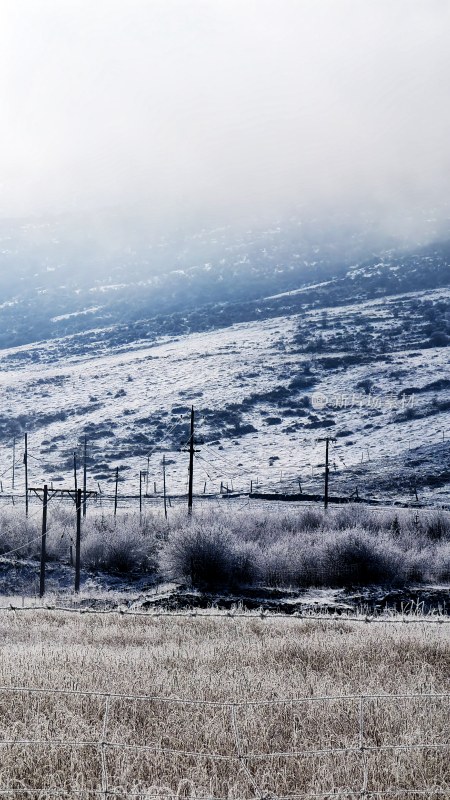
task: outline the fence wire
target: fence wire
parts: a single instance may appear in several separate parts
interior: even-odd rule
[[[378,798],[450,797],[450,758],[446,760],[446,773],[431,784],[415,787],[399,786],[386,786],[382,788],[369,788],[369,757],[381,753],[408,753],[413,762],[425,751],[446,753],[450,749],[449,726],[450,693],[335,695],[299,697],[249,701],[210,701],[200,699],[98,692],[69,689],[16,686],[0,686],[0,699],[7,695],[14,700],[14,708],[20,708],[19,696],[30,698],[24,707],[29,711],[32,697],[76,697],[83,711],[83,699],[95,698],[98,702],[99,735],[86,738],[68,738],[53,736],[0,738],[0,758],[2,766],[0,796],[44,799],[52,797],[111,797],[153,800],[191,798],[202,800],[326,800],[333,798],[363,800]],[[205,708],[228,715],[230,726],[230,752],[218,752],[214,750],[164,746],[161,741],[144,744],[114,738],[112,709],[118,701],[127,702],[127,710],[139,703],[149,703],[146,719],[151,717],[151,704],[161,703],[167,706],[186,707],[188,715],[194,707]],[[243,712],[250,710],[262,712],[262,707],[305,707],[312,704],[328,705],[338,703],[354,708],[354,724],[353,743],[311,748],[259,751],[245,744],[246,739],[251,743],[252,736],[245,732]],[[206,787],[199,792],[172,790],[165,785],[156,791],[155,774],[148,790],[115,785],[111,771],[108,767],[108,755],[115,752],[139,754],[141,767],[147,754],[169,757],[188,757],[196,763],[200,761],[228,763],[238,773],[245,775],[250,791],[242,795],[233,793],[224,798],[211,792]],[[4,748],[70,751],[92,748],[99,754],[99,770],[92,786],[69,786],[80,779],[80,772],[65,776],[66,787],[29,786],[20,781],[20,786],[1,785],[18,781],[4,775]],[[297,791],[288,794],[268,792],[261,787],[253,765],[260,763],[267,769],[275,770],[274,762],[313,759],[319,756],[329,756],[333,758],[359,757],[357,785],[336,787],[327,791]],[[421,730],[421,740],[405,742],[383,742],[382,737],[390,734],[383,726],[387,703],[397,708],[402,701],[420,704],[430,725],[429,730]],[[444,712],[443,723],[435,741],[432,721],[437,707]],[[58,721],[48,718],[47,730],[51,731]],[[125,710],[120,706],[116,711],[121,722]],[[414,735],[418,733],[413,720],[409,719]],[[261,717],[257,721],[264,725],[268,722]],[[133,726],[132,730],[137,736],[142,735]],[[37,709],[42,717],[43,709],[39,704]],[[334,718],[332,708],[328,722]],[[382,712],[377,718],[375,709]],[[283,716],[283,726],[288,724]],[[318,781],[323,774],[318,771]],[[334,719],[339,711],[335,708]]]
[[[369,624],[375,623],[399,625],[418,624],[450,625],[450,615],[437,611],[423,613],[408,603],[403,612],[371,614],[355,612],[317,612],[306,610],[296,610],[290,613],[267,610],[262,608],[252,611],[237,607],[236,609],[221,609],[216,607],[200,610],[195,608],[177,611],[155,607],[154,609],[142,610],[129,609],[122,606],[100,609],[86,606],[72,605],[62,606],[51,603],[44,604],[16,605],[11,602],[6,606],[0,606],[0,613],[33,612],[49,612],[94,615],[116,615],[130,617],[139,617],[155,619],[162,618],[205,618],[238,619],[249,620],[253,619],[266,620],[316,621],[342,624],[343,622]]]

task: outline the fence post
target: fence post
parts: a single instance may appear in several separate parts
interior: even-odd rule
[[[359,705],[359,745],[362,756],[362,766],[363,770],[361,791],[360,793],[362,798],[366,797],[368,778],[368,772],[367,757],[364,745],[364,696],[361,695]]]

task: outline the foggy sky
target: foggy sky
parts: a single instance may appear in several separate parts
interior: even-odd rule
[[[245,214],[248,209],[274,214],[297,203],[320,209],[335,206],[346,209],[366,207],[393,225],[397,213],[419,206],[432,207],[446,201],[450,174],[450,2],[441,0],[0,0],[0,216],[92,209],[130,203],[153,208],[188,208],[201,219],[213,209],[218,215]]]

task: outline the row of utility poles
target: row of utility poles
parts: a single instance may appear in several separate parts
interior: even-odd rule
[[[24,455],[26,494],[26,512],[28,516],[28,502],[29,494],[33,493],[42,503],[43,509],[42,518],[40,571],[39,596],[43,597],[45,593],[45,573],[48,506],[51,499],[55,496],[68,496],[75,502],[76,516],[75,565],[75,592],[78,593],[80,588],[81,562],[81,524],[82,516],[86,518],[86,504],[88,496],[97,496],[97,492],[87,491],[87,436],[84,437],[84,452],[83,489],[78,487],[77,461],[76,454],[74,452],[74,490],[68,489],[49,489],[48,484],[44,484],[43,488],[28,486],[28,443],[27,434],[25,434],[25,451]],[[192,406],[189,445],[189,476],[188,513],[192,514],[193,498],[193,471],[194,449],[194,409]],[[164,512],[167,520],[166,470],[165,454],[163,457]],[[117,512],[119,470],[116,466],[115,478],[114,516]],[[140,471],[140,491],[139,495],[140,507],[140,513],[142,513],[142,480],[144,472]],[[148,469],[147,471],[147,486],[148,484]]]
[[[143,496],[142,487],[144,482],[146,482],[146,495],[148,495],[148,477],[149,471],[148,470],[141,470],[139,477],[139,509],[140,515],[142,514],[143,502]],[[167,510],[166,474],[166,467],[165,454],[163,454],[162,466],[163,470],[163,490],[164,512],[166,520],[168,515]],[[116,468],[115,500],[115,514],[117,510],[117,501],[118,479],[118,468]],[[155,483],[155,493],[156,491],[156,481]]]
[[[78,486],[78,474],[76,453],[74,453],[74,489],[54,489],[46,484],[42,487],[28,487],[28,435],[25,434],[24,466],[25,470],[25,500],[27,517],[29,508],[29,495],[34,494],[42,503],[43,510],[42,519],[40,573],[39,595],[43,596],[45,592],[45,573],[48,505],[53,497],[57,496],[61,497],[68,496],[74,501],[76,513],[75,565],[75,592],[79,592],[80,586],[81,558],[81,533],[82,517],[86,517],[87,501],[88,497],[97,496],[97,492],[87,490],[87,436],[84,437],[83,460],[83,488]],[[188,507],[188,514],[192,515],[193,505],[193,486],[195,446],[195,413],[192,405],[190,419],[190,432],[187,446],[181,450],[189,453]],[[325,480],[324,507],[328,508],[329,496],[329,443],[336,440],[332,437],[328,436],[318,441],[325,441]],[[142,483],[146,480],[146,489],[148,489],[148,479],[149,469],[140,472],[139,487],[139,508],[142,515]],[[163,490],[165,519],[167,519],[166,466],[165,454],[163,455]],[[115,469],[114,515],[117,515],[118,495],[119,468]],[[14,439],[13,460],[13,481],[15,477],[15,441]],[[71,547],[71,564],[72,562],[72,545]]]
[[[193,497],[194,455],[198,452],[195,448],[194,427],[195,419],[193,406],[191,407],[190,422],[190,433],[187,445],[181,450],[189,453],[188,490],[188,513],[192,514]],[[327,436],[317,440],[325,443],[325,466],[324,507],[327,508],[329,503],[329,443],[337,440],[333,437]],[[88,461],[87,450],[88,439],[85,434],[83,444],[83,487],[82,516],[86,518],[87,508],[87,465]],[[25,507],[27,517],[29,512],[29,504],[28,461],[29,457],[28,446],[28,434],[24,433],[24,453],[23,460],[25,476]],[[145,482],[145,496],[148,496],[150,467],[150,455],[147,454],[147,470],[141,470],[139,474],[139,500],[140,512],[142,513],[143,492],[142,487]],[[166,465],[165,455],[163,457],[162,465],[163,473],[163,493],[165,518],[167,518]],[[16,480],[16,449],[17,441],[15,436],[13,442],[12,467],[12,489],[14,492]],[[114,494],[114,515],[117,515],[118,501],[119,467],[115,467]],[[74,451],[73,458],[73,467],[75,492],[78,488],[78,470],[77,455]],[[228,483],[225,489],[222,481],[220,492],[229,492]],[[445,446],[445,431],[442,429],[442,442]],[[253,479],[250,483],[250,494],[253,490]],[[300,495],[302,492],[300,479],[298,479]],[[156,481],[153,488],[156,494]],[[206,483],[203,491],[206,492]],[[370,461],[369,451],[367,457]]]
[[[190,432],[187,444],[181,451],[189,453],[188,483],[188,513],[192,514],[193,499],[194,456],[198,452],[195,448],[196,443],[194,435],[195,421],[194,407],[192,405],[190,416]],[[325,443],[325,470],[324,507],[328,508],[329,498],[329,443],[337,441],[334,437],[328,436],[317,440]],[[82,516],[86,518],[88,494],[87,490],[87,438],[85,434],[83,444],[83,469]],[[28,463],[28,436],[26,432],[24,438],[24,455],[23,459],[25,475],[25,510],[28,517],[29,507]],[[141,470],[139,474],[139,503],[140,513],[142,513],[143,494],[142,487],[145,482],[145,495],[148,496],[149,471],[149,460],[151,456],[147,455],[147,470]],[[163,495],[165,516],[167,519],[166,467],[165,455],[163,455],[162,465],[163,473]],[[116,467],[114,485],[114,517],[117,513],[118,501],[119,467]],[[73,469],[75,493],[78,489],[78,470],[77,455],[74,451],[73,460]],[[16,440],[14,436],[13,445],[12,488],[15,489],[16,451]],[[250,493],[253,489],[253,481],[251,481]],[[301,484],[299,479],[299,488],[301,494]],[[156,481],[154,487],[156,494]],[[220,489],[223,490],[223,482]]]

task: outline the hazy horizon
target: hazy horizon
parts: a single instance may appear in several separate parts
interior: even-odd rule
[[[127,0],[64,0],[2,0],[0,7],[0,96],[4,114],[0,137],[0,217],[89,212],[104,208],[135,208],[155,217],[188,215],[200,228],[204,222],[256,217],[274,218],[299,207],[324,216],[334,209],[343,214],[369,213],[380,229],[392,233],[401,225],[415,229],[424,213],[433,212],[439,223],[449,218],[446,181],[450,171],[450,109],[448,103],[450,5],[439,0],[364,0],[280,0]]]

